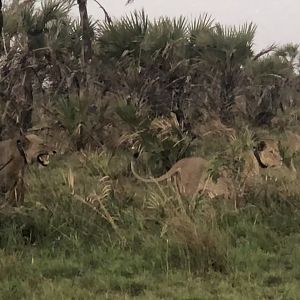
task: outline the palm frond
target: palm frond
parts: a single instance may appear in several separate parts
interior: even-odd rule
[[[245,70],[254,80],[254,82],[262,84],[267,85],[273,82],[275,77],[281,78],[285,78],[293,73],[293,69],[291,67],[287,62],[282,60],[279,56],[275,55],[269,55],[265,57],[254,61],[249,61],[245,66]]]
[[[62,0],[64,1],[58,0],[46,0],[41,3],[41,9],[39,15],[42,20],[42,22],[44,25],[48,22],[54,20],[62,18],[67,17],[75,3],[75,0]]]
[[[197,19],[193,20],[189,26],[189,30],[191,35],[193,35],[193,33],[199,32],[203,30],[211,29],[213,25],[214,19],[210,16],[207,14],[203,14],[203,15],[198,17]]]
[[[115,58],[120,59],[125,52],[129,55],[136,57],[139,57],[140,53],[140,46],[142,42],[147,31],[149,21],[147,16],[143,10],[140,12],[135,11],[129,15],[123,17],[119,20],[111,23],[103,22],[99,25],[97,32],[97,40],[101,54],[103,55],[107,54],[111,58]]]

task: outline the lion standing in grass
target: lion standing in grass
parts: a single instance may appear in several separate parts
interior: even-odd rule
[[[14,205],[24,202],[24,172],[27,165],[37,162],[43,166],[47,166],[49,163],[49,156],[54,154],[57,152],[47,145],[44,144],[42,139],[33,134],[24,134],[21,132],[19,137],[0,142],[0,197],[5,199],[5,205],[8,201]]]
[[[134,161],[131,162],[131,169],[134,176],[138,179],[146,183],[161,182],[175,177],[181,194],[190,197],[195,195],[199,192],[206,193],[212,198],[218,196],[230,197],[232,192],[234,183],[225,170],[221,171],[220,176],[215,183],[208,175],[209,162],[203,158],[199,157],[190,157],[182,159],[175,163],[167,173],[157,178],[144,178],[138,175],[134,167]],[[246,181],[248,181],[255,176],[260,174],[264,169],[282,165],[282,158],[280,154],[277,141],[269,140],[259,142],[254,148],[253,151],[246,152],[244,158],[245,164],[242,176]]]

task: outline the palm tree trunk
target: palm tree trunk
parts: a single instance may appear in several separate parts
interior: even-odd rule
[[[81,66],[82,76],[80,90],[80,97],[86,97],[88,94],[88,85],[90,76],[90,72],[89,68],[91,64],[92,52],[92,46],[90,34],[88,14],[87,11],[87,0],[77,0],[78,6],[79,6],[80,20],[81,27],[82,33],[81,58]]]
[[[78,6],[79,6],[80,20],[81,27],[82,33],[82,64],[87,64],[91,58],[92,56],[92,50],[91,39],[89,31],[89,22],[86,4],[87,4],[87,0],[77,0]]]
[[[23,86],[24,90],[25,105],[24,106],[21,113],[20,122],[22,129],[25,131],[32,127],[32,120],[33,104],[33,100],[32,79],[32,71],[31,69],[27,69],[24,76]]]
[[[87,10],[87,0],[77,0],[79,8],[80,20],[82,35],[81,54],[81,71],[82,75],[81,76],[80,89],[79,94],[80,92],[80,98],[84,101],[89,95],[89,85],[91,74],[91,70],[90,69],[91,65],[92,51],[92,46],[90,32],[88,15]],[[79,139],[77,145],[77,150],[84,148],[83,137],[84,139],[83,126],[80,130],[80,134]]]
[[[0,32],[1,38],[0,36],[1,43],[0,41],[1,49],[1,54],[3,49],[4,53],[5,51],[5,39],[2,37],[4,37],[3,32],[3,24],[4,20],[3,19],[2,4],[2,0],[0,0]]]
[[[32,50],[32,46],[33,36],[28,33],[27,34],[27,47],[26,60],[25,58],[23,67],[25,68],[25,72],[23,80],[23,87],[24,103],[20,116],[20,122],[21,128],[25,131],[32,127],[32,123],[33,103],[33,93],[32,82],[33,76],[31,68],[28,67],[28,65],[32,64],[33,56]]]
[[[232,73],[228,73],[224,75],[222,82],[221,93],[220,97],[222,102],[221,105],[221,114],[220,116],[222,121],[226,123],[232,124],[233,120],[234,120],[233,115],[231,109],[233,105],[235,100],[234,97],[234,93],[233,93],[235,85],[234,86],[233,75]]]
[[[3,19],[2,4],[2,0],[0,0],[0,31],[2,34],[3,24]]]

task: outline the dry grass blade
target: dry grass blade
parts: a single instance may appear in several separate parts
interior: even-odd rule
[[[169,136],[172,135],[173,129],[174,128],[180,129],[179,128],[179,124],[176,118],[172,117],[170,118],[162,117],[158,117],[160,118],[156,118],[151,122],[150,129],[153,130],[158,131],[161,138],[164,138]]]
[[[108,201],[112,191],[112,184],[109,176],[105,176],[100,178],[98,188],[99,186],[98,193],[95,191],[90,194],[89,196],[83,197],[79,195],[75,195],[75,199],[79,200],[82,203],[90,208],[94,211],[110,224],[114,230],[119,236],[123,241],[125,238],[121,233],[116,223],[117,217],[112,215],[107,207],[106,202]]]
[[[156,190],[154,187],[149,197],[146,201],[146,208],[150,209],[155,210],[161,211],[162,208],[166,215],[167,216],[171,216],[179,212],[183,214],[189,214],[191,210],[190,211],[189,203],[186,202],[179,191],[180,187],[177,186],[176,178],[174,183],[169,182],[165,190],[158,182],[154,181],[156,184]]]
[[[64,173],[63,171],[63,179],[66,185],[70,188],[72,196],[73,195],[75,194],[75,175],[74,175],[72,170],[70,167],[67,172],[68,173]]]
[[[146,202],[146,208],[156,210],[154,209],[159,209],[159,208],[164,206],[165,203],[161,201],[160,197],[156,197],[158,196],[157,193],[152,192],[150,195],[149,199]]]
[[[120,145],[124,144],[135,145],[138,143],[138,138],[139,140],[140,135],[143,131],[143,130],[132,133],[124,134],[120,137]]]

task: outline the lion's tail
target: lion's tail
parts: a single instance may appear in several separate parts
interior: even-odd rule
[[[139,175],[136,171],[134,166],[135,164],[135,162],[133,161],[131,161],[131,170],[134,176],[135,177],[139,180],[145,183],[149,183],[160,182],[166,180],[172,176],[176,173],[179,172],[179,169],[175,169],[171,168],[168,172],[157,178],[144,178]]]

